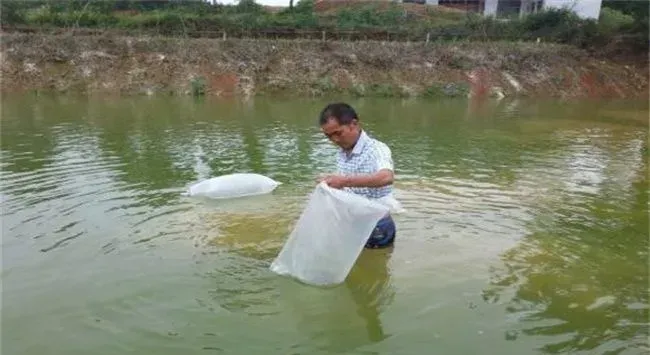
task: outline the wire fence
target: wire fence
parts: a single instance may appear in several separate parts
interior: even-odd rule
[[[103,28],[65,27],[6,26],[2,26],[2,33],[15,33],[61,35],[94,36],[122,36],[135,37],[150,36],[157,37],[204,38],[219,39],[223,40],[234,39],[301,40],[340,41],[377,41],[410,42],[422,42],[427,43],[433,41],[463,39],[470,39],[467,33],[447,29],[443,31],[420,32],[416,33],[409,31],[371,30],[318,30],[284,29],[236,30],[196,30],[190,29],[184,30],[154,29],[125,29]]]

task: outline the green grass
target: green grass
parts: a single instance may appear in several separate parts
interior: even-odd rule
[[[643,25],[643,18],[630,15],[614,9],[604,8],[598,21],[582,19],[572,12],[563,10],[552,10],[506,21],[497,20],[479,15],[438,9],[415,13],[406,11],[398,4],[367,4],[325,12],[315,12],[312,0],[299,0],[294,8],[274,13],[269,12],[251,0],[244,0],[237,6],[213,6],[204,2],[182,0],[150,2],[115,0],[88,2],[77,0],[60,1],[40,0],[31,1],[5,0],[0,3],[2,7],[2,20],[4,25],[24,25],[36,27],[116,29],[168,35],[180,35],[203,36],[208,32],[227,32],[234,36],[243,33],[254,35],[263,32],[283,30],[331,31],[354,31],[363,33],[360,38],[386,40],[424,40],[428,33],[432,41],[465,39],[487,41],[542,41],[575,45],[579,47],[601,47],[623,36],[635,42],[630,44],[640,50],[647,50],[648,38],[647,24]],[[132,11],[114,11],[120,6]]]

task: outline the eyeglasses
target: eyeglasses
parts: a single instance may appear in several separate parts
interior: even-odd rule
[[[342,132],[343,131],[339,129],[339,130],[329,133],[323,133],[330,139],[334,138],[332,137],[337,137],[337,138],[341,136]]]

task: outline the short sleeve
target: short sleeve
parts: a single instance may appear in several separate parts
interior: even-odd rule
[[[392,158],[392,154],[390,149],[387,145],[383,144],[377,144],[375,147],[375,156],[376,172],[383,169],[387,169],[392,171],[394,170],[394,166]]]

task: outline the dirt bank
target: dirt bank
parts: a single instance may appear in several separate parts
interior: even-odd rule
[[[199,94],[229,96],[282,93],[305,96],[337,93],[370,96],[465,96],[469,93],[508,97],[518,95],[566,98],[589,97],[639,98],[648,96],[648,65],[646,61],[627,64],[595,58],[577,48],[546,44],[492,43],[412,43],[234,40],[160,38],[134,38],[107,36],[62,36],[3,34],[1,46],[2,91],[35,90],[116,94]]]

